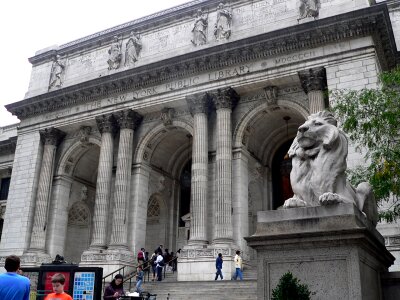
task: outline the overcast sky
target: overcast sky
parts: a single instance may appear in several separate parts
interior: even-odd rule
[[[190,1],[186,0],[114,0],[110,1],[96,0],[70,0],[66,1],[54,0],[1,0],[0,5],[0,36],[2,40],[0,50],[0,127],[18,122],[17,118],[13,117],[4,107],[4,105],[22,100],[28,89],[31,67],[28,58],[34,56],[36,51],[54,45],[60,45],[129,21]]]

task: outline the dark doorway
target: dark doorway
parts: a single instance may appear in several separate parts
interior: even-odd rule
[[[179,215],[179,226],[182,227],[186,224],[182,221],[181,217],[189,213],[190,212],[190,208],[191,178],[191,172],[192,160],[189,160],[185,166],[181,174],[180,179],[180,188],[181,186],[180,194]]]
[[[292,168],[291,159],[287,157],[287,153],[293,141],[294,140],[290,140],[281,145],[281,146],[275,154],[272,164],[272,173],[273,195],[273,209],[276,209],[284,204],[284,201],[293,196],[293,193],[290,182],[290,172]]]

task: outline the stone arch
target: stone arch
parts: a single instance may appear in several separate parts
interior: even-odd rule
[[[292,101],[288,100],[277,100],[277,106],[272,106],[266,102],[261,103],[250,108],[247,113],[243,114],[242,118],[239,121],[237,125],[234,130],[233,137],[233,147],[238,148],[242,147],[242,143],[245,133],[247,127],[251,121],[258,114],[265,110],[272,109],[278,106],[286,107],[292,109],[297,112],[306,119],[309,113],[304,107]]]
[[[151,153],[155,150],[151,146],[151,141],[157,139],[157,136],[162,134],[169,130],[178,127],[187,130],[189,134],[193,135],[193,123],[183,119],[174,119],[171,125],[165,126],[161,123],[154,127],[141,138],[138,143],[134,156],[134,162],[137,163],[148,162],[151,156]]]
[[[101,140],[95,137],[90,137],[87,143],[83,143],[78,140],[67,149],[62,155],[56,170],[56,175],[65,175],[70,176],[72,175],[77,162],[78,162],[80,157],[88,151],[91,147],[96,146],[101,147]]]

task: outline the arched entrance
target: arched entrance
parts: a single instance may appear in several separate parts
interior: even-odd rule
[[[136,248],[144,247],[151,253],[158,245],[162,244],[171,251],[176,251],[178,246],[186,242],[186,237],[183,242],[180,228],[184,228],[185,224],[182,220],[182,217],[190,212],[190,190],[192,139],[189,125],[176,120],[170,125],[166,126],[160,125],[154,128],[139,142],[137,158],[142,151],[149,167],[148,188],[148,200],[145,215],[146,217],[145,226],[140,227],[145,231],[141,241],[136,241]],[[137,222],[135,220],[137,228],[136,230],[140,230]],[[135,236],[141,236],[137,232]],[[141,209],[140,204],[137,208]]]
[[[59,253],[63,255],[66,261],[70,262],[79,263],[83,252],[89,248],[91,239],[92,229],[92,221],[94,210],[98,164],[100,152],[100,141],[94,138],[90,138],[86,143],[77,142],[68,149],[61,160],[60,167],[58,171],[66,179],[60,179],[59,185],[63,187],[58,194],[55,200],[59,203],[64,203],[58,207],[65,208],[67,217],[63,225],[59,219],[56,223],[54,232],[59,232],[57,234],[64,237],[64,251],[55,249]],[[63,235],[60,234],[60,230],[63,230]],[[64,229],[58,229],[58,226]]]

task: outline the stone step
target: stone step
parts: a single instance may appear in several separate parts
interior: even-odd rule
[[[257,299],[257,282],[253,280],[233,281],[227,280],[219,281],[173,282],[175,283],[165,281],[157,282],[146,282],[143,286],[143,290],[151,293],[152,294],[157,294],[157,300],[220,300],[225,299],[238,300]]]

